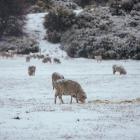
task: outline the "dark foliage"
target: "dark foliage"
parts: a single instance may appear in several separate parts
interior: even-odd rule
[[[25,0],[26,3],[32,5],[37,4],[35,3],[39,0]]]
[[[37,3],[38,6],[44,9],[50,9],[52,7],[53,1],[51,0],[38,0]]]
[[[72,26],[75,21],[75,14],[70,10],[63,7],[57,7],[57,8],[50,11],[48,15],[46,15],[45,20],[44,26],[49,30],[64,31]]]
[[[0,0],[0,38],[3,35],[14,35],[16,36],[22,33],[22,26],[21,21],[23,21],[23,15],[25,14],[25,10],[27,5],[26,5],[24,0]]]
[[[134,0],[135,1],[131,0],[111,0],[110,4],[111,10],[111,11],[113,14],[114,15],[122,15],[124,10],[126,12],[131,12],[132,8],[133,10],[134,4],[138,5],[136,3],[138,2]]]
[[[78,4],[82,7],[86,7],[85,6],[90,4],[91,0],[78,0]]]
[[[47,14],[45,18],[45,22],[44,25],[46,29],[47,27],[48,39],[48,40],[54,43],[60,42],[60,37],[61,33],[65,31],[71,27],[75,22],[76,18],[75,19],[75,14],[70,10],[66,8],[62,7],[57,7],[53,9],[49,12],[48,16]]]

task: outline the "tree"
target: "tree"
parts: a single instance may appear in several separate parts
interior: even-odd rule
[[[46,15],[44,25],[46,29],[47,27],[47,31],[48,39],[50,42],[56,43],[60,42],[61,36],[61,34],[67,30],[67,29],[72,27],[72,26],[76,21],[76,17],[74,12],[66,7],[60,6],[56,7],[54,7],[54,8],[50,10],[50,12]]]
[[[23,0],[0,0],[0,37],[5,34],[7,34],[6,31],[10,26],[10,24],[12,24],[11,29],[12,32],[12,26],[13,28],[13,29],[17,27],[18,25],[19,19],[20,21],[23,20],[23,15],[26,13],[24,13],[26,6],[25,1]],[[13,35],[20,35],[18,34],[22,32],[22,27],[20,23],[19,27],[20,26],[17,31],[17,32],[15,31]],[[16,24],[16,26],[13,26],[13,24]],[[11,32],[7,33],[10,34],[10,33]]]

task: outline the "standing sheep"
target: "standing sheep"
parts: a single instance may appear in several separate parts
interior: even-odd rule
[[[77,101],[83,102],[81,103],[85,103],[85,99],[87,98],[86,94],[83,90],[79,83],[71,80],[60,79],[55,82],[54,83],[54,87],[56,90],[55,95],[55,99],[54,101],[56,105],[57,96],[58,96],[62,104],[63,102],[64,104],[62,97],[62,95],[70,95],[71,97],[70,103],[72,103],[72,98],[75,98],[77,103],[79,102]]]
[[[52,75],[52,85],[54,90],[54,82],[60,79],[64,79],[64,76],[56,72],[55,71]]]
[[[30,62],[31,57],[29,56],[26,57],[26,62]]]
[[[102,56],[101,55],[97,55],[96,57],[95,55],[95,60],[97,60],[97,62],[101,62],[102,60]]]
[[[36,67],[34,66],[29,66],[28,68],[28,72],[29,76],[34,76],[35,75]]]
[[[51,62],[51,57],[47,56],[49,57],[45,57],[42,61],[43,63],[47,63],[50,62],[51,64],[52,60]]]
[[[60,59],[56,58],[55,59],[54,57],[53,62],[59,64],[61,63]]]
[[[123,73],[123,75],[127,74],[127,73],[124,67],[122,66],[114,65],[112,66],[113,72],[114,75],[116,72],[119,72],[121,76]]]

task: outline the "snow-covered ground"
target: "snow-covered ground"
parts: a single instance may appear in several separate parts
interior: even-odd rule
[[[0,59],[0,140],[80,140],[130,140],[139,140],[140,138],[140,86],[140,61],[134,61],[130,60],[122,61],[103,61],[98,64],[95,60],[79,58],[77,59],[66,58],[66,54],[59,49],[59,44],[54,45],[43,40],[45,33],[42,25],[44,14],[32,14],[27,17],[28,20],[26,28],[28,32],[32,35],[36,32],[38,40],[43,53],[49,53],[52,57],[60,57],[62,64],[43,64],[41,60],[33,59],[27,64],[24,57],[16,57],[13,59]],[[79,82],[87,94],[87,100],[85,104],[76,104],[78,103],[69,104],[70,100],[70,97],[63,97],[65,104],[60,104],[58,99],[56,106],[54,103],[54,91],[52,90],[51,75],[54,72],[58,72],[64,75],[66,78],[75,80]],[[112,74],[112,64],[122,64],[126,69],[128,74],[124,76],[116,75]],[[35,77],[29,77],[27,71],[28,65],[36,65],[37,69]],[[127,100],[132,100],[137,99],[135,102],[128,103]],[[21,119],[14,119],[18,117]],[[122,103],[119,101],[125,101]]]

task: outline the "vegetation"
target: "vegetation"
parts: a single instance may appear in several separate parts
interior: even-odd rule
[[[22,28],[23,26],[24,17],[22,16],[25,14],[25,10],[27,5],[26,5],[24,0],[0,0],[0,37],[4,35],[8,35],[17,36],[22,34],[23,32]]]
[[[44,25],[46,29],[47,27],[48,39],[48,40],[54,43],[60,42],[60,39],[61,33],[65,31],[71,27],[75,21],[75,14],[70,10],[64,7],[56,7],[54,8],[50,11],[48,15],[47,14],[45,18],[45,22]]]

